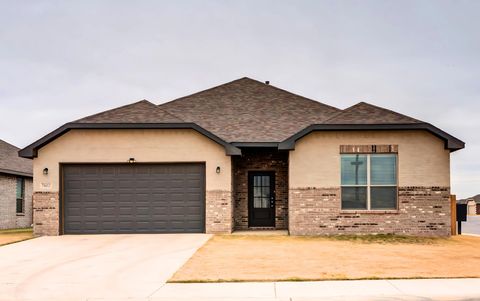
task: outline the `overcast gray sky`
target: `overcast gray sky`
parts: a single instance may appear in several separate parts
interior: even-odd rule
[[[160,103],[245,76],[263,81],[268,79],[274,85],[343,109],[361,100],[392,109],[431,123],[466,142],[467,148],[452,154],[452,192],[463,198],[480,193],[480,1],[203,1],[14,1],[0,0],[0,138],[21,147],[25,146],[65,123],[83,116],[142,99]]]

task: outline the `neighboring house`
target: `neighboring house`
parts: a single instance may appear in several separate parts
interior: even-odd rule
[[[477,195],[470,198],[459,200],[456,202],[459,204],[467,204],[467,214],[470,215],[480,215],[480,194]]]
[[[470,215],[475,215],[477,214],[476,209],[477,205],[475,201],[472,199],[468,200],[467,199],[466,205],[467,203],[467,214]]]
[[[16,147],[0,139],[0,229],[20,228],[31,227],[32,223],[32,160],[19,157],[18,154],[19,148]]]
[[[187,232],[228,233],[237,230],[260,229],[287,229],[291,235],[321,235],[387,233],[413,235],[450,236],[450,153],[465,147],[463,142],[428,123],[382,108],[362,102],[344,110],[338,109],[249,78],[243,78],[156,106],[145,100],[80,119],[64,125],[19,152],[22,157],[34,159],[34,230],[36,234],[51,235],[78,233],[144,233]]]

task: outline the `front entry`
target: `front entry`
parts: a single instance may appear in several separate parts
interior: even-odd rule
[[[249,227],[275,227],[275,176],[274,172],[256,172],[251,171],[248,175],[248,213]]]

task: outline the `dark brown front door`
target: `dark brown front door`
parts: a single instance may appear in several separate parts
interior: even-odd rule
[[[249,181],[248,186],[249,196],[248,200],[249,206],[249,227],[275,227],[275,198],[274,194],[275,180],[274,172],[249,172]]]

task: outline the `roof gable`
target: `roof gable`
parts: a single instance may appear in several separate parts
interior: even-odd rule
[[[29,176],[31,177],[33,174],[33,168],[32,161],[28,159],[21,158],[18,154],[19,148],[16,147],[0,139],[0,172],[3,173],[18,175]]]
[[[340,112],[323,122],[325,124],[404,124],[423,123],[421,121],[399,113],[364,102],[360,102]]]
[[[314,123],[320,123],[341,110],[252,79],[245,77],[240,79],[187,96],[159,105],[159,107],[188,122],[196,123],[229,142],[280,142],[307,126]]]
[[[174,123],[183,122],[181,119],[164,110],[163,110],[156,105],[146,100],[141,101],[116,108],[95,114],[75,121],[75,123]]]

